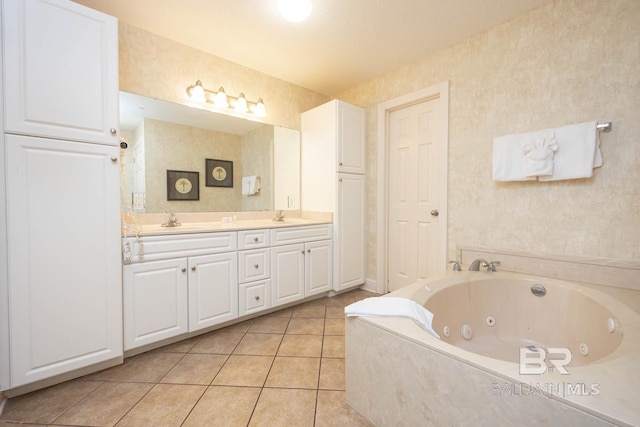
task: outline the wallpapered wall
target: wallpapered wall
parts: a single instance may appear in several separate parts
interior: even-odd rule
[[[450,84],[448,192],[448,256],[454,257],[457,243],[604,257],[640,261],[640,105],[640,0],[558,0],[507,23],[341,94],[341,99],[367,108],[368,211],[368,278],[376,278],[377,135],[377,104],[384,101],[448,80]],[[553,182],[497,183],[492,180],[492,140],[498,136],[583,122],[592,120],[613,121],[613,132],[601,134],[604,165],[589,179]]]
[[[266,123],[277,125],[293,129],[300,130],[300,113],[328,101],[329,97],[259,72],[187,46],[174,42],[120,21],[119,26],[119,80],[120,90],[179,103],[188,103],[186,87],[194,84],[199,78],[205,87],[215,89],[222,85],[228,94],[238,94],[242,91],[249,100],[263,99],[267,110]]]
[[[368,278],[375,278],[376,267],[377,145],[377,104],[446,80],[450,81],[448,195],[448,255],[453,258],[458,242],[499,247],[607,257],[640,261],[640,119],[640,2],[636,0],[557,0],[539,9],[343,93],[338,98],[367,108],[368,244]],[[328,101],[327,97],[166,39],[120,22],[120,85],[122,90],[177,102],[186,102],[185,88],[199,78],[208,86],[224,85],[228,93],[244,92],[249,98],[263,97],[269,111],[268,122],[299,130],[300,113]],[[603,167],[590,179],[544,183],[494,183],[491,178],[491,153],[493,137],[591,120],[614,121],[614,132],[602,135]]]

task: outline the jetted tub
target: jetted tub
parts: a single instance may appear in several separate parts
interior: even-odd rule
[[[434,313],[433,326],[441,338],[437,339],[407,318],[360,317],[346,319],[346,386],[347,402],[375,425],[561,425],[565,426],[640,425],[640,314],[609,294],[606,288],[546,278],[502,272],[452,272],[440,278],[407,286],[388,295],[411,298]]]

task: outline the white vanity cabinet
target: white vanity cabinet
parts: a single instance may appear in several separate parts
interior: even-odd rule
[[[270,237],[269,230],[264,229],[258,230],[244,230],[238,232],[238,250],[239,312],[239,316],[255,313],[271,307],[271,251],[269,247]]]
[[[272,294],[271,303],[273,307],[296,301],[307,297],[332,290],[332,256],[331,225],[319,225],[306,227],[295,227],[271,230],[272,249],[271,247]]]
[[[364,113],[363,109],[338,100],[334,100],[303,113],[301,117],[301,210],[331,212],[333,216],[334,226],[334,274],[333,289],[339,291],[361,285],[365,282],[366,224],[366,211]]]
[[[142,257],[139,245],[134,239],[128,239],[129,244],[134,245],[135,263],[123,266],[124,308],[124,349],[129,350],[189,332],[193,332],[238,318],[238,275],[235,231],[215,233],[200,233],[142,237]]]
[[[188,289],[187,258],[180,258],[127,265],[123,268],[124,328],[124,349],[128,350],[182,334],[188,332]]]
[[[0,167],[0,207],[7,216],[0,215],[0,244],[7,247],[2,249],[0,292],[0,354],[1,390],[34,389],[122,362],[122,292],[119,207],[118,88],[117,19],[70,1],[60,0],[2,0],[2,72],[3,104]]]

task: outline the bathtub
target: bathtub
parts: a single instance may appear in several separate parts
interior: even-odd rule
[[[346,402],[377,426],[397,425],[418,426],[465,425],[553,425],[574,426],[640,425],[640,315],[604,287],[504,272],[452,272],[439,278],[411,285],[387,295],[411,298],[434,313],[433,326],[440,339],[433,336],[407,318],[353,317],[346,319]],[[627,298],[637,298],[638,292],[626,291]]]

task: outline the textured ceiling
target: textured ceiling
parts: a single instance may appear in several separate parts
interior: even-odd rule
[[[320,93],[332,96],[412,62],[541,6],[551,0],[313,0],[314,8],[309,19],[302,23],[289,23],[280,17],[276,9],[276,0],[75,0],[75,1],[114,16],[126,23]]]

